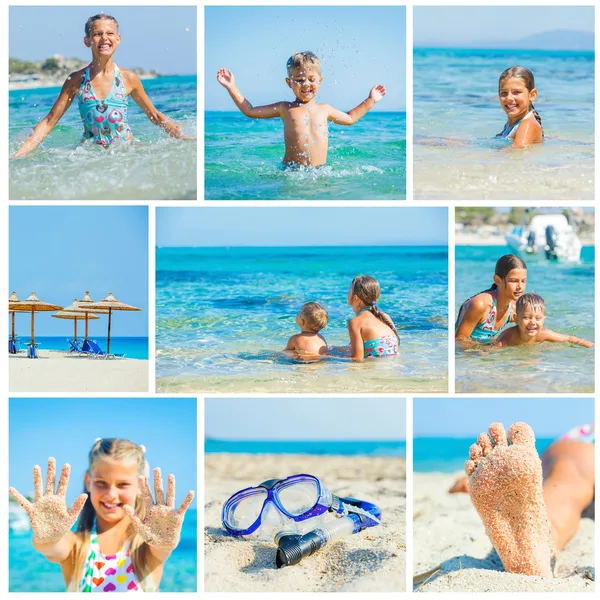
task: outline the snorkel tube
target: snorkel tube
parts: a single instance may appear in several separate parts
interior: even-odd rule
[[[281,531],[276,534],[274,541],[277,546],[276,561],[277,568],[296,565],[304,558],[310,556],[331,542],[361,531],[366,528],[380,524],[381,510],[374,504],[352,498],[341,498],[334,495],[333,500],[339,502],[342,513],[347,515],[303,535],[291,534]]]

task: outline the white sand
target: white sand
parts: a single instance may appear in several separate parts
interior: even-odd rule
[[[9,356],[9,392],[71,392],[75,393],[88,392],[148,392],[148,360],[122,359],[105,359],[80,356],[58,351],[39,350],[40,359],[27,359],[25,352]]]
[[[441,565],[441,570],[419,589],[423,592],[577,592],[594,592],[594,582],[587,578],[585,573],[588,569],[594,575],[594,520],[587,518],[581,520],[579,531],[559,556],[554,579],[520,575],[505,572],[485,533],[484,527],[467,494],[447,494],[449,487],[462,474],[418,473],[414,475],[414,575],[422,574]]]
[[[405,531],[405,460],[401,458],[287,455],[207,454],[205,456],[205,591],[288,592],[360,592],[374,591],[399,592],[405,589],[406,550]],[[290,476],[298,473],[309,473],[321,478],[323,482],[334,494],[353,497],[376,503],[382,510],[382,524],[326,546],[294,567],[275,568],[275,545],[257,541],[247,541],[226,535],[221,524],[222,504],[235,492],[273,478]]]

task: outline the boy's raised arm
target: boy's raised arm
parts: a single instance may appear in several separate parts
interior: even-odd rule
[[[373,108],[375,104],[385,96],[386,92],[385,86],[379,85],[372,88],[370,92],[369,97],[356,107],[346,113],[330,106],[329,109],[328,120],[332,121],[337,124],[344,125],[353,125],[364,116],[367,112]]]
[[[236,85],[233,73],[229,70],[222,68],[217,72],[217,80],[229,93],[232,99],[240,111],[247,117],[260,119],[263,118],[275,118],[281,116],[281,108],[282,102],[278,102],[273,104],[254,107],[240,92]]]

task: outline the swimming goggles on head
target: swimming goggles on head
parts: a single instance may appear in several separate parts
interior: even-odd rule
[[[331,541],[379,524],[381,512],[377,505],[352,498],[342,498],[331,493],[318,478],[307,474],[300,474],[281,479],[274,479],[266,481],[257,486],[244,489],[231,496],[225,503],[222,510],[222,522],[229,535],[273,541],[278,545],[276,562],[278,567],[297,563]]]

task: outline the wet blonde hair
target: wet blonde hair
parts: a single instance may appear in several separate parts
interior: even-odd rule
[[[545,316],[546,312],[546,307],[544,299],[536,293],[527,293],[520,296],[516,304],[516,309],[517,315],[521,314],[525,309],[529,307],[533,309],[534,311],[541,310]]]
[[[305,321],[312,331],[318,332],[328,325],[328,313],[321,305],[315,302],[305,303],[299,312],[299,316]]]
[[[378,319],[388,326],[394,333],[400,342],[399,335],[393,320],[376,306],[376,302],[380,296],[380,286],[378,282],[375,278],[365,275],[359,275],[352,280],[351,287],[351,294],[357,296],[363,303],[369,307],[372,314]]]
[[[321,67],[319,58],[311,51],[301,51],[293,54],[288,60],[286,65],[288,77],[291,76],[293,70],[299,68],[306,68],[313,67],[317,69],[320,74],[321,72]]]
[[[89,38],[92,32],[92,28],[95,22],[99,20],[108,20],[114,22],[118,33],[119,27],[118,22],[115,17],[104,13],[100,13],[93,16],[88,19],[85,24],[84,28],[86,37]]]
[[[89,464],[87,473],[90,477],[96,463],[107,458],[112,460],[136,465],[138,475],[142,476],[146,475],[145,449],[129,440],[118,438],[105,438],[96,440],[89,453]],[[80,515],[76,526],[77,540],[74,553],[74,561],[73,578],[70,585],[76,592],[82,577],[88,554],[90,541],[90,535],[96,515],[91,499],[84,482],[84,492],[88,493],[88,497]],[[146,560],[146,544],[130,524],[127,530],[127,538],[129,545],[131,562],[136,576],[144,590],[144,580],[149,574],[149,570]],[[142,521],[147,514],[141,494],[138,494],[134,508],[139,517]]]

